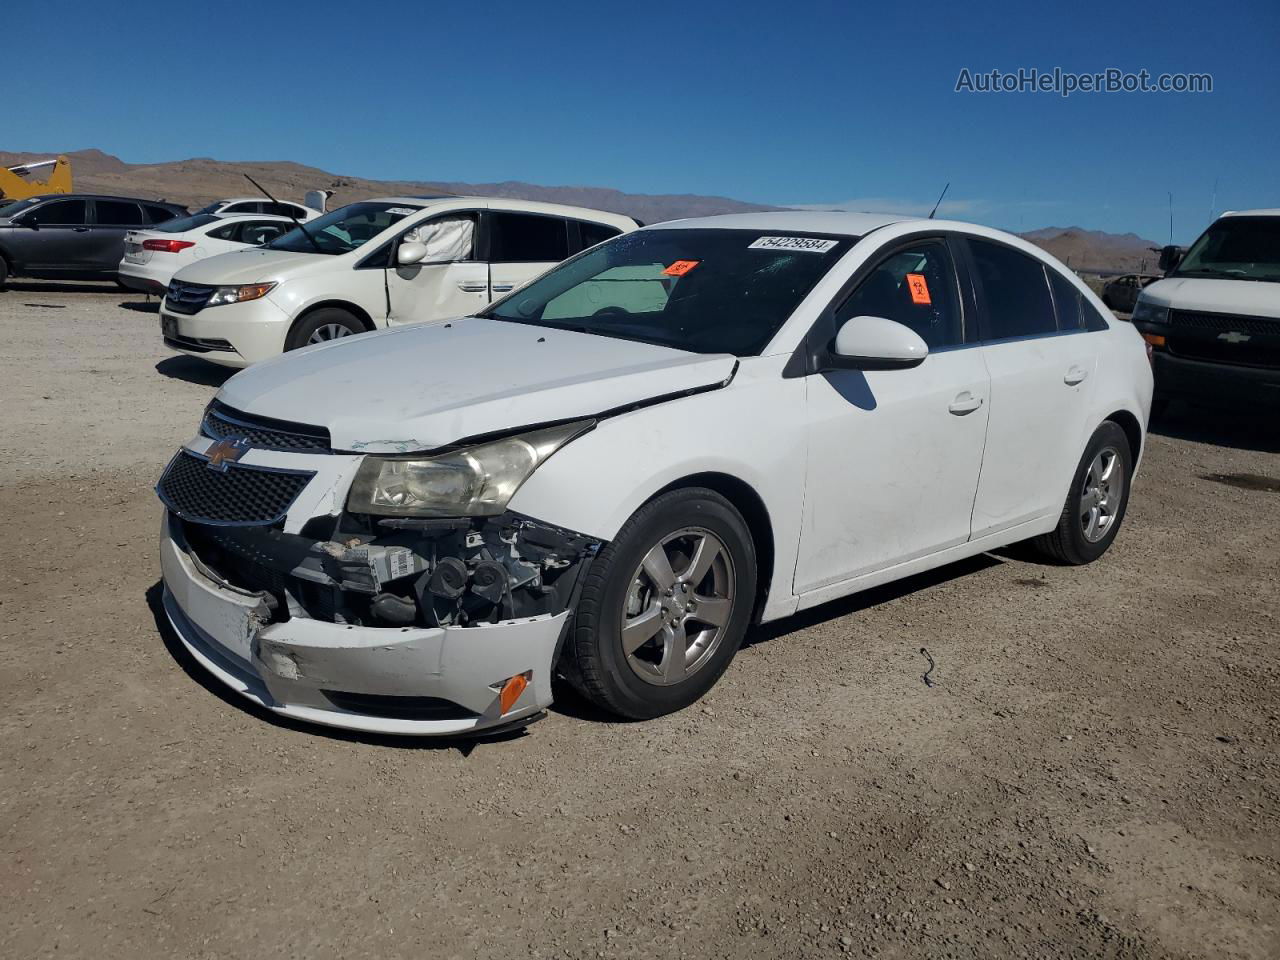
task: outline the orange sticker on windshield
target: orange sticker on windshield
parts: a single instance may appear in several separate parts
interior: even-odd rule
[[[925,276],[918,273],[907,273],[906,279],[913,304],[931,305],[931,299]]]
[[[697,266],[701,262],[697,260],[677,260],[667,267],[663,272],[664,275],[679,277],[685,275]]]

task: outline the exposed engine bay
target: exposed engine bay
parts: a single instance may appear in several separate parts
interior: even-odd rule
[[[599,541],[509,512],[489,518],[401,519],[351,515],[313,518],[299,536],[266,526],[219,526],[180,520],[171,514],[171,530],[207,575],[233,588],[262,594],[275,623],[298,616],[338,623],[376,627],[464,626],[560,612],[568,608],[585,567],[602,545]]]

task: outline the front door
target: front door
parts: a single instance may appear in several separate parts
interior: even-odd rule
[[[808,377],[808,463],[802,540],[795,578],[796,592],[801,594],[936,552],[966,541],[981,467],[989,407],[989,381],[980,348],[969,342],[953,260],[945,239],[914,240],[888,254],[836,311],[836,327],[854,316],[878,316],[902,322],[921,334],[931,353],[918,368],[884,371],[835,370]]]
[[[80,198],[51,200],[27,212],[24,219],[29,225],[15,228],[10,239],[19,262],[32,271],[69,274],[83,269],[85,248],[88,244],[88,202]]]
[[[410,229],[393,245],[387,277],[390,308],[388,324],[401,324],[442,320],[474,314],[490,301],[488,265],[475,258],[475,243],[477,216],[474,212],[451,212],[421,223]],[[427,246],[427,254],[419,263],[399,264],[397,253],[399,244],[404,241],[417,241]]]

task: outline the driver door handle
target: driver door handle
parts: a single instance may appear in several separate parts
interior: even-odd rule
[[[1073,365],[1066,372],[1064,376],[1064,382],[1068,385],[1077,385],[1085,380],[1088,375],[1088,371],[1081,367]]]
[[[983,398],[974,396],[970,391],[963,391],[955,397],[949,406],[949,410],[953,415],[964,416],[979,409],[983,403]]]
[[[486,291],[488,284],[483,281],[466,281],[457,283],[458,289],[464,292],[475,292],[482,293]]]

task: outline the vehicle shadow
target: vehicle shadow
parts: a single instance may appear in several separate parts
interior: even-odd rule
[[[1244,450],[1269,453],[1280,453],[1280,426],[1276,426],[1280,412],[1280,402],[1269,409],[1214,406],[1204,403],[1178,399],[1170,402],[1166,410],[1149,425],[1149,432],[1160,436]]]
[[[184,355],[175,355],[164,359],[156,363],[155,370],[166,377],[204,386],[219,387],[238,370],[224,367]]]
[[[30,281],[18,279],[8,279],[4,289],[12,293],[81,293],[100,294],[109,293],[120,294],[122,289],[114,283],[104,283],[92,281]]]
[[[861,612],[906,595],[1001,565],[1005,562],[998,555],[982,554],[823,604],[782,619],[749,628],[740,649],[745,650],[760,644],[779,639],[813,626]],[[635,722],[609,713],[588,702],[566,682],[557,680],[554,687],[555,701],[551,708],[553,712],[587,722],[623,724]]]
[[[160,307],[160,299],[141,302],[133,301],[125,301],[118,304],[122,309],[151,314],[158,314]]]
[[[292,732],[373,746],[403,750],[456,750],[464,757],[470,756],[477,746],[516,740],[525,736],[527,727],[472,737],[424,737],[384,735],[351,731],[300,722],[274,713],[236,694],[219,683],[193,658],[178,638],[164,610],[162,582],[157,581],[144,593],[144,600],[151,613],[156,631],[169,654],[190,680],[227,705],[248,714],[261,721]]]

